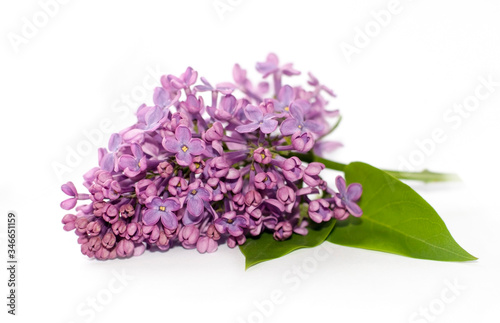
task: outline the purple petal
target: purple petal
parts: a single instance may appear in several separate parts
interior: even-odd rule
[[[212,91],[213,89],[213,87],[208,85],[198,85],[193,88],[198,92]]]
[[[175,136],[178,142],[182,144],[186,144],[191,140],[192,134],[191,136],[191,131],[186,126],[182,125],[181,125],[179,126],[178,126],[175,132]]]
[[[64,230],[67,231],[71,231],[75,229],[75,222],[68,222],[70,223],[66,223],[63,227]]]
[[[144,224],[149,226],[151,225],[155,225],[158,221],[160,218],[162,212],[154,209],[148,209],[150,210],[146,210],[142,218]]]
[[[233,116],[232,114],[226,111],[222,110],[215,110],[215,116],[220,120],[230,120]]]
[[[122,142],[122,138],[120,134],[116,133],[113,133],[110,137],[108,144],[108,148],[111,152],[115,151]]]
[[[351,201],[356,201],[361,197],[362,191],[362,185],[358,183],[352,183],[347,187],[346,198]]]
[[[282,66],[283,75],[284,74],[288,76],[297,75],[301,74],[301,72],[293,68],[291,63],[289,63]]]
[[[178,141],[171,137],[165,137],[163,140],[162,144],[165,149],[169,152],[174,153],[181,151],[181,143],[178,142]]]
[[[304,115],[302,107],[301,107],[295,102],[294,102],[289,106],[291,116],[297,120],[299,121],[303,121],[304,119]]]
[[[343,146],[343,144],[339,142],[333,141],[321,141],[315,143],[314,152],[316,155],[323,156],[324,153],[327,153],[332,151],[338,148]]]
[[[187,166],[191,165],[192,161],[192,157],[190,153],[189,152],[185,152],[181,150],[176,154],[176,159],[177,163],[181,166]]]
[[[61,201],[60,207],[65,210],[69,210],[74,208],[77,203],[77,198],[69,198],[71,199],[67,199],[62,202]]]
[[[236,237],[242,235],[243,233],[243,229],[236,225],[228,225],[227,228],[229,234]]]
[[[256,68],[258,72],[264,74],[263,77],[267,77],[270,74],[278,70],[278,66],[279,62],[278,58],[274,53],[270,53],[267,57],[265,62],[260,62],[256,64]]]
[[[184,87],[183,81],[176,77],[172,77],[171,81],[170,82],[171,86],[178,90],[185,88]]]
[[[339,116],[340,114],[340,113],[339,109],[335,109],[337,110],[331,110],[333,111],[327,110],[325,110],[324,113],[327,117],[333,118]]]
[[[191,78],[193,70],[191,67],[188,67],[185,72],[181,75],[181,78],[187,83],[186,81],[189,81]]]
[[[212,253],[218,250],[218,244],[215,240],[208,238],[208,246],[206,252],[208,253]]]
[[[317,162],[312,162],[306,167],[305,172],[305,174],[312,176],[318,175],[325,167],[325,165],[321,163]]]
[[[204,209],[204,207],[203,200],[197,196],[189,195],[187,203],[187,208],[188,212],[189,212],[197,217],[201,215]]]
[[[309,187],[304,187],[299,189],[295,192],[297,196],[312,194],[318,194],[319,192],[319,190],[315,188]]]
[[[273,119],[267,119],[269,120],[265,120],[260,126],[261,131],[266,134],[273,133],[271,132],[275,131],[278,125],[278,121]]]
[[[191,154],[195,155],[199,155],[204,151],[206,147],[204,142],[200,139],[196,138],[190,140],[189,145],[188,152]]]
[[[300,227],[298,227],[294,229],[293,232],[300,235],[307,235],[308,231],[306,228]],[[303,223],[308,223],[305,221],[303,221]]]
[[[209,91],[213,91],[214,89],[210,83],[205,79],[207,78],[201,77],[200,79],[204,85],[198,85],[193,88],[197,89],[195,90],[200,92]]]
[[[163,202],[161,198],[159,197],[154,197],[150,202],[146,204],[146,207],[150,209],[156,209],[161,206],[163,206]]]
[[[244,110],[244,112],[247,118],[252,121],[257,122],[262,120],[263,118],[263,113],[261,109],[261,108],[258,107],[253,105],[247,105]]]
[[[134,249],[133,256],[139,256],[143,254],[146,248],[146,245],[143,243],[138,243],[140,244],[136,244]]]
[[[66,214],[63,218],[61,222],[64,224],[73,223],[74,223],[77,218],[76,215],[70,214]]]
[[[304,122],[304,127],[308,130],[315,133],[319,133],[324,130],[324,125],[319,123],[315,121],[308,120]]]
[[[176,229],[178,225],[178,221],[176,215],[173,213],[169,211],[165,212],[161,212],[161,221],[164,227],[170,230],[172,230]]]
[[[285,211],[284,210],[284,205],[282,203],[275,199],[272,199],[268,198],[270,199],[265,199],[264,202],[273,206],[277,208],[281,212]]]
[[[180,209],[180,203],[178,199],[176,198],[174,198],[170,197],[172,198],[167,198],[162,204],[166,209],[172,211],[176,211]]]
[[[114,170],[115,161],[114,156],[112,153],[108,153],[101,158],[99,165],[103,170],[110,172]]]
[[[221,233],[226,233],[228,225],[227,222],[223,220],[225,219],[220,218],[216,220],[215,219],[214,225],[217,231],[219,231]]]
[[[185,82],[187,85],[191,85],[195,83],[198,75],[199,74],[190,67],[189,66],[183,74],[183,78]]]
[[[234,129],[240,133],[245,133],[252,132],[259,128],[260,127],[259,123],[254,122],[249,124],[237,126],[237,127]]]
[[[228,211],[230,212],[226,212],[223,216],[223,218],[227,220],[232,219],[234,219],[236,216],[236,212],[234,211]]]
[[[275,65],[278,65],[279,64],[279,60],[277,55],[274,53],[269,53],[267,57],[266,56],[266,61]]]
[[[61,189],[66,195],[71,196],[75,196],[77,195],[77,191],[73,183],[71,182],[67,182],[67,183],[62,185],[61,188]]]
[[[346,183],[343,177],[339,176],[337,176],[335,180],[336,186],[340,194],[340,195],[345,196],[346,188]]]
[[[150,108],[150,107],[145,104],[142,104],[137,110],[136,115],[139,122],[145,124],[145,118],[144,120],[145,115]]]
[[[122,155],[119,159],[119,164],[122,169],[126,169],[127,168],[131,170],[135,170],[138,169],[138,164],[137,159],[130,155]]]
[[[211,198],[209,191],[206,189],[201,187],[197,189],[197,196],[201,198],[204,201],[210,201],[210,196]]]
[[[258,72],[264,74],[263,76],[264,78],[268,76],[270,74],[278,70],[277,66],[274,64],[265,62],[261,62],[256,64],[256,68]]]
[[[223,82],[225,83],[220,83],[216,85],[216,89],[221,93],[227,95],[227,94],[231,94],[235,89],[236,88],[234,84],[227,82]]]
[[[300,108],[302,111],[303,115],[308,113],[307,112],[310,110],[311,107],[309,102],[305,100],[301,99],[297,99],[299,100],[295,100],[293,103],[294,106]]]
[[[356,203],[351,201],[347,201],[346,203],[346,207],[350,214],[356,217],[360,217],[362,214],[363,213],[361,209]]]
[[[200,79],[203,84],[208,86],[212,87],[211,85],[205,77],[201,77]]]
[[[287,85],[284,85],[280,90],[278,97],[281,102],[288,106],[293,99],[294,98],[294,94],[293,89],[291,86]]]
[[[209,238],[205,236],[206,237],[200,237],[197,242],[196,247],[198,251],[198,252],[203,253],[207,252],[208,247],[209,243],[209,240],[213,240]]]
[[[138,160],[142,158],[143,157],[143,153],[141,148],[142,147],[137,144],[133,144],[131,147],[131,150],[133,154],[136,158]]]
[[[182,223],[187,226],[188,225],[192,224],[196,224],[200,223],[203,218],[203,216],[202,215],[198,216],[196,216],[192,214],[189,212],[185,212],[182,218]]]
[[[246,227],[247,223],[247,220],[242,216],[236,216],[233,221],[233,225],[236,225],[242,227]]]
[[[164,114],[163,110],[158,107],[155,106],[155,107],[146,113],[145,118],[146,124],[150,127],[154,126],[156,124],[162,119]]]
[[[142,140],[140,139],[144,132],[144,130],[140,129],[131,129],[123,134],[123,140],[125,140],[127,142],[134,142]]]
[[[259,93],[264,94],[268,92],[269,90],[269,83],[267,82],[260,82],[259,84],[258,82],[257,88]]]
[[[167,91],[161,87],[156,87],[154,91],[153,97],[153,101],[155,105],[162,108],[169,104],[169,97]]]
[[[241,175],[240,171],[234,168],[229,168],[227,175],[225,176],[227,180],[228,179],[237,179]]]
[[[230,112],[230,114],[236,105],[237,101],[235,97],[231,95],[227,95],[223,97],[220,102],[220,106],[223,111]]]
[[[289,196],[289,192],[286,188],[288,187],[284,186],[282,187],[285,189],[278,189],[277,194],[277,196],[280,200],[285,201],[287,200]]]
[[[298,129],[299,131],[298,125],[299,127],[299,121],[293,118],[286,118],[281,124],[280,129],[281,133],[285,136],[288,136],[294,134]]]
[[[190,107],[199,108],[199,102],[195,95],[190,94],[190,95],[187,96],[186,101],[185,101],[189,108]]]
[[[101,161],[104,156],[108,154],[108,151],[104,148],[98,148],[98,162],[100,166]]]
[[[242,84],[246,79],[246,70],[242,69],[239,64],[235,64],[233,68],[233,78],[237,84]]]

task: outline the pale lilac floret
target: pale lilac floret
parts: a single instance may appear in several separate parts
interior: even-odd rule
[[[352,215],[356,217],[360,217],[363,213],[361,209],[356,202],[360,199],[362,192],[362,186],[357,183],[351,183],[346,189],[346,184],[345,180],[341,176],[337,176],[335,181],[337,189],[340,192],[335,195],[335,203],[337,207],[335,210],[335,218],[342,220],[348,217],[347,212]]]
[[[175,153],[177,163],[182,166],[189,166],[192,162],[192,157],[199,155],[205,150],[205,143],[200,139],[196,138],[192,138],[191,130],[185,126],[178,126],[175,132],[175,138],[169,137],[165,137],[162,142],[163,146],[168,152]]]
[[[237,237],[243,234],[244,230],[243,230],[246,226],[246,219],[242,216],[238,216],[235,211],[231,211],[226,213],[220,218],[216,220],[214,224],[217,231],[223,234],[228,232],[232,236]]]
[[[193,223],[197,223],[201,220],[200,216],[201,216],[205,208],[204,203],[210,201],[211,197],[210,192],[205,188],[200,186],[201,182],[199,180],[192,183],[188,186],[186,198],[186,203],[187,213],[185,213],[183,219],[183,223],[186,225]]]
[[[260,107],[255,106],[251,105],[247,105],[244,109],[244,113],[250,122],[236,127],[236,131],[241,133],[245,133],[252,132],[260,128],[260,131],[265,134],[271,133],[276,129],[278,125],[278,121],[273,119],[277,117],[270,113],[265,114]]]
[[[297,151],[302,152],[307,152],[311,150],[314,146],[315,142],[313,135],[309,132],[305,132],[301,133],[299,130],[292,135],[291,139],[292,143],[292,147]]]
[[[308,210],[308,214],[311,220],[318,223],[325,222],[329,221],[332,217],[334,215],[329,203],[323,199],[317,199],[319,200],[314,200],[310,202]]]
[[[294,97],[294,92],[292,87],[288,85],[284,85],[280,90],[277,99],[273,99],[270,101],[274,104],[273,105],[275,112],[280,113],[288,113],[290,105],[293,101],[295,96]]]
[[[121,169],[123,169],[125,175],[129,177],[135,177],[140,173],[146,170],[147,166],[147,159],[143,152],[141,148],[138,144],[133,144],[130,148],[133,155],[127,154],[122,155],[119,159],[119,165]]]
[[[195,83],[198,75],[199,74],[190,67],[188,67],[184,73],[179,77],[173,76],[174,75],[169,75],[168,79],[173,87],[179,90],[182,89],[189,89],[189,87]]]
[[[153,96],[153,101],[156,106],[162,109],[168,108],[169,107],[176,102],[179,96],[175,96],[173,97],[162,87],[156,87]]]
[[[256,68],[258,72],[262,73],[264,78],[271,74],[279,72],[289,76],[295,75],[299,75],[300,71],[294,69],[293,64],[289,63],[279,66],[279,60],[276,54],[270,53],[267,57],[266,62],[260,62],[256,64]]]
[[[122,143],[122,139],[121,135],[117,133],[113,133],[110,137],[108,144],[109,153],[106,149],[102,148],[99,149],[99,166],[104,170],[109,172],[118,170],[118,162],[117,153],[119,148]]]
[[[165,228],[172,230],[176,228],[178,224],[177,216],[174,212],[180,210],[180,204],[177,198],[171,198],[163,199],[158,197],[154,197],[149,203],[146,203],[147,210],[145,211],[142,219],[144,224],[149,226],[153,225],[157,223],[161,220],[161,222]]]
[[[302,133],[309,131],[315,133],[321,132],[324,128],[322,124],[316,121],[312,120],[306,120],[304,114],[303,110],[298,104],[292,103],[290,107],[289,106],[290,117],[283,121],[280,127],[281,133],[286,136],[291,135],[299,131]]]
[[[302,165],[302,161],[297,157],[294,156],[282,162],[282,164],[283,174],[286,179],[291,181],[294,182],[302,178],[304,174],[303,166]]]
[[[254,182],[255,187],[261,190],[268,189],[272,189],[276,187],[277,181],[277,177],[274,173],[270,172],[259,172],[255,177],[255,184]]]
[[[138,122],[135,126],[125,130],[126,131],[122,131],[122,136],[123,140],[129,143],[136,143],[143,142],[145,133],[149,133],[154,131],[160,127],[165,120],[166,115],[162,108],[155,106],[150,107],[143,104],[139,109],[137,114]]]
[[[293,231],[293,226],[288,222],[280,222],[275,226],[273,236],[275,240],[282,241],[287,239],[292,235]]]
[[[303,179],[305,183],[311,187],[319,186],[323,181],[319,175],[325,167],[325,165],[321,163],[317,162],[312,162],[311,164],[310,162],[306,168],[305,167]]]
[[[261,147],[259,147],[254,151],[253,156],[254,160],[258,163],[265,164],[269,164],[272,160],[272,155],[269,149]]]
[[[235,115],[238,107],[238,102],[236,98],[232,95],[228,94],[230,95],[225,95],[220,101],[219,108],[215,110],[215,114],[214,112],[215,117],[223,121],[228,121],[234,118]]]

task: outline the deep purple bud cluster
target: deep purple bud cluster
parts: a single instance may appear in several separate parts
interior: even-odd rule
[[[64,210],[72,210],[80,199],[88,203],[76,207],[76,214],[68,214],[63,217],[64,230],[75,230],[83,254],[100,259],[110,259],[142,254],[145,249],[167,250],[177,244],[203,253],[216,251],[220,242],[232,247],[245,243],[247,236],[257,236],[266,231],[272,233],[275,240],[286,240],[294,234],[306,235],[309,221],[320,223],[336,219],[345,219],[348,215],[361,216],[362,212],[356,202],[361,196],[361,184],[352,184],[347,187],[343,178],[336,177],[337,193],[320,177],[325,165],[316,162],[306,163],[296,156],[314,150],[316,154],[338,147],[339,143],[319,141],[332,130],[327,119],[338,117],[338,110],[328,112],[323,94],[335,95],[310,74],[309,89],[299,86],[282,85],[283,75],[289,76],[301,74],[289,64],[280,65],[277,56],[270,53],[265,62],[257,63],[257,69],[263,76],[263,80],[255,86],[247,77],[247,72],[236,64],[233,69],[234,83],[221,83],[214,86],[201,77],[202,84],[195,85],[199,74],[190,67],[180,76],[166,75],[161,78],[161,86],[155,89],[153,97],[154,106],[142,105],[137,110],[137,123],[111,136],[108,147],[99,149],[99,165],[84,175],[84,184],[89,193],[81,195],[70,181],[61,188],[70,198],[60,203]],[[275,94],[268,95],[270,85],[264,80],[272,75]]]

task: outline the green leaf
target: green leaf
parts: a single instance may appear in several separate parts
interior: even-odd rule
[[[359,218],[350,217],[346,220],[339,221],[327,240],[333,243],[348,246],[387,252],[416,258],[445,261],[467,261],[477,259],[458,245],[435,210],[417,193],[407,185],[385,172],[367,164],[359,162],[354,162],[345,167],[346,183],[360,183],[363,187],[363,193],[359,204],[363,211],[363,215]]]
[[[312,223],[308,226],[308,234],[304,236],[296,234],[292,234],[291,238],[284,241],[276,241],[271,233],[267,232],[263,232],[259,237],[248,237],[247,240],[240,248],[246,259],[245,264],[246,269],[261,262],[273,259],[278,258],[300,248],[314,247],[324,242],[332,230],[335,224],[335,220],[328,221],[330,222],[320,224]]]

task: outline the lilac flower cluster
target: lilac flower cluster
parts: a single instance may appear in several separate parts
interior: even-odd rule
[[[66,214],[62,220],[65,231],[75,230],[83,254],[103,260],[142,254],[145,249],[167,250],[177,244],[189,249],[195,248],[201,253],[216,251],[220,242],[232,247],[245,243],[247,236],[257,236],[267,230],[278,241],[290,238],[292,234],[306,235],[309,220],[319,223],[363,214],[356,202],[361,196],[361,184],[352,184],[347,187],[343,178],[336,177],[337,193],[319,176],[326,165],[317,162],[303,163],[296,153],[321,152],[339,146],[334,142],[324,142],[319,140],[331,131],[327,118],[338,117],[338,110],[330,111],[325,108],[327,104],[324,94],[335,95],[310,74],[309,89],[298,86],[282,85],[283,75],[290,76],[301,74],[289,64],[280,65],[276,55],[270,53],[265,62],[257,63],[256,67],[264,79],[255,86],[247,77],[247,72],[236,63],[233,70],[234,82],[212,85],[202,76],[201,84],[195,85],[199,75],[190,66],[181,76],[166,75],[161,78],[161,86],[155,89],[153,97],[154,106],[142,105],[137,110],[137,123],[111,136],[107,149],[99,149],[99,166],[92,169],[84,175],[84,185],[88,190],[87,194],[79,193],[71,181],[63,185],[61,190],[71,197],[60,204],[64,210],[74,209],[80,199],[87,203],[76,207],[76,214]],[[270,75],[273,81],[275,95],[267,97],[271,85],[264,80]],[[206,105],[203,95],[208,96],[211,103]]]

